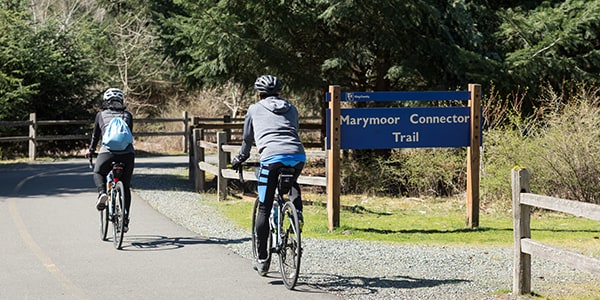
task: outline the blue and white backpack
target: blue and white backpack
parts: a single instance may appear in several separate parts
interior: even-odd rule
[[[126,149],[128,145],[133,143],[133,137],[132,133],[127,124],[122,118],[118,117],[114,117],[110,122],[107,127],[105,132],[102,138],[102,144],[108,149],[112,151],[121,151]]]

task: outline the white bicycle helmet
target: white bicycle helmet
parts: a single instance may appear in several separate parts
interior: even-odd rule
[[[123,110],[125,109],[124,100],[124,94],[120,89],[116,88],[110,88],[105,91],[103,95],[102,108],[104,109],[119,110]]]
[[[108,103],[116,100],[122,104],[124,101],[124,94],[120,89],[116,88],[109,88],[104,92],[103,99],[104,102]]]

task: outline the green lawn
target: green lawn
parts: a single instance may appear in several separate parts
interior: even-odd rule
[[[364,196],[344,196],[342,200],[342,209],[340,215],[340,227],[331,232],[328,231],[328,219],[324,197],[313,195],[307,195],[304,208],[305,224],[303,232],[304,237],[328,239],[353,239],[416,244],[445,245],[500,246],[511,246],[513,242],[513,223],[511,209],[484,210],[480,212],[479,228],[475,229],[466,228],[466,210],[463,203],[457,199],[376,198]],[[531,218],[532,238],[550,244],[568,248],[589,255],[600,257],[600,224],[596,221],[550,212],[535,212]],[[216,204],[223,213],[241,227],[250,231],[252,202],[248,197],[243,200],[232,200],[222,201]]]

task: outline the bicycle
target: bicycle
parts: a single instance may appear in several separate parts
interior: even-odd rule
[[[120,163],[112,162],[112,170],[106,175],[107,194],[108,198],[105,208],[99,211],[100,215],[100,236],[102,241],[107,241],[108,229],[109,223],[112,223],[113,241],[113,245],[117,250],[121,250],[123,241],[125,222],[125,189],[122,181],[120,180],[125,164],[121,162]],[[89,166],[93,169],[92,156],[90,153]]]
[[[293,182],[294,167],[284,166],[278,170],[278,183],[275,198],[269,219],[270,234],[267,240],[268,257],[266,263],[269,268],[273,254],[278,254],[279,260],[280,272],[285,286],[290,290],[294,288],[297,282],[299,274],[302,253],[301,242],[301,232],[296,208],[288,197],[284,197]],[[258,196],[253,204],[252,223],[252,251],[254,260],[258,260],[258,240],[256,230],[256,223],[260,201]],[[246,166],[258,167],[260,163],[250,163],[246,162],[241,165]],[[238,171],[241,183],[243,187],[243,171],[240,167]]]

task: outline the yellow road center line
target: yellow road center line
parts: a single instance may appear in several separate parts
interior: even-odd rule
[[[50,273],[54,276],[57,281],[61,284],[64,289],[78,299],[89,299],[89,297],[78,287],[65,276],[65,275],[44,252],[36,242],[28,231],[26,226],[16,206],[16,202],[14,198],[9,198],[8,203],[9,213],[11,216],[18,232],[25,244],[38,259],[46,269]],[[41,173],[27,178],[21,181],[15,188],[12,195],[17,195],[18,191],[28,179],[42,175]]]
[[[87,295],[66,277],[62,272],[44,252],[34,240],[28,231],[19,213],[18,213],[14,199],[8,199],[9,212],[22,239],[27,246],[49,272],[57,279],[64,289],[78,299],[88,299]]]

